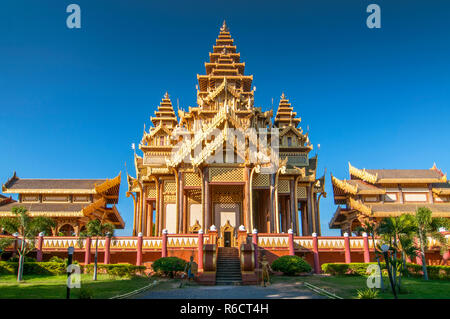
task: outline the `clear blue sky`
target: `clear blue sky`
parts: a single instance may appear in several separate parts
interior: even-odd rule
[[[321,0],[295,1],[117,1],[45,0],[35,1],[9,0],[0,3],[0,179],[3,184],[15,171],[23,178],[112,178],[121,171],[125,178],[125,161],[130,173],[134,173],[131,143],[139,143],[143,131],[165,91],[184,108],[195,105],[196,74],[202,74],[222,21],[226,19],[246,67],[246,73],[254,75],[256,105],[269,110],[272,98],[277,102],[282,92],[286,93],[302,120],[301,127],[307,128],[316,151],[319,143],[319,175],[327,168],[327,198],[321,201],[321,222],[324,235],[338,234],[328,229],[328,223],[336,208],[333,202],[329,172],[340,178],[348,178],[348,161],[359,168],[430,168],[434,161],[445,172],[450,171],[450,159],[448,122],[450,117],[450,3],[446,1],[387,1],[371,0],[325,1]],[[125,198],[126,181],[123,177],[119,207],[127,228],[117,234],[131,234],[133,206],[131,198]],[[66,28],[66,5],[78,3],[82,11],[82,28],[78,30]],[[382,29],[366,28],[366,6],[375,2],[381,6]]]

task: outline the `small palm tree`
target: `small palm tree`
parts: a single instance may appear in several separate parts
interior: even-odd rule
[[[384,290],[384,284],[383,280],[381,264],[380,261],[381,253],[376,245],[375,238],[375,237],[377,233],[377,228],[375,223],[370,221],[369,221],[361,225],[357,230],[359,232],[364,232],[371,238],[373,245],[375,254],[375,258],[377,262],[379,270],[380,278],[380,287],[383,292]]]
[[[80,233],[80,237],[96,237],[95,249],[94,266],[94,271],[93,280],[96,281],[97,279],[98,257],[98,241],[99,237],[112,236],[114,232],[115,226],[110,223],[104,223],[100,220],[96,219],[95,220],[91,220],[87,223],[86,227],[86,231]]]
[[[16,216],[12,217],[8,217],[0,218],[0,228],[11,234],[16,234],[22,237],[21,243],[17,250],[19,254],[19,265],[17,279],[19,282],[23,280],[23,272],[24,258],[29,252],[35,248],[35,240],[40,232],[44,232],[51,233],[52,227],[55,227],[56,223],[53,219],[45,217],[30,217],[26,208],[20,206],[12,207],[12,213]],[[0,246],[5,247],[13,243],[15,239],[5,238],[0,240]]]
[[[394,284],[400,293],[402,275],[407,272],[406,263],[406,256],[413,257],[415,249],[414,250],[413,239],[416,229],[414,218],[411,214],[405,214],[397,217],[384,218],[379,225],[378,232],[381,236],[384,242],[389,245],[392,255],[390,259],[390,266],[392,271]],[[401,258],[399,261],[399,253]]]
[[[425,251],[428,246],[428,236],[436,240],[440,243],[442,248],[441,253],[448,249],[448,245],[445,237],[442,233],[438,232],[441,227],[448,228],[449,224],[448,220],[441,218],[432,218],[432,212],[429,208],[423,207],[419,207],[416,212],[414,217],[417,228],[416,231],[419,241],[420,254],[421,256],[424,279],[428,280],[427,266],[426,264]]]

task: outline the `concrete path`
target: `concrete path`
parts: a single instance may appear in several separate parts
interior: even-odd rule
[[[316,299],[327,298],[316,294],[299,283],[276,283],[267,287],[255,286],[186,286],[182,288],[174,287],[170,289],[153,289],[136,296],[137,299]]]

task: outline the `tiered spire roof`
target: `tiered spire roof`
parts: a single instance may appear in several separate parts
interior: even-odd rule
[[[206,75],[198,75],[199,87],[200,92],[207,92],[208,90],[213,90],[216,86],[215,80],[218,80],[220,84],[226,76],[229,84],[233,78],[236,84],[236,89],[242,88],[244,92],[250,92],[253,76],[244,76],[245,63],[240,61],[240,53],[236,53],[236,47],[230,33],[225,21],[224,21],[219,33],[216,43],[213,47],[213,52],[209,53],[210,61],[205,63]]]
[[[159,125],[164,126],[165,123],[168,127],[173,127],[173,128],[177,125],[178,121],[173,108],[172,103],[169,97],[169,94],[166,92],[163,99],[161,101],[157,111],[155,111],[155,117],[151,117],[152,122],[155,127]]]
[[[283,127],[291,125],[292,126],[297,127],[300,122],[301,122],[301,118],[296,117],[297,113],[293,111],[293,106],[292,108],[290,101],[289,103],[289,99],[286,98],[284,93],[282,93],[280,101],[275,119],[275,124],[279,127]]]

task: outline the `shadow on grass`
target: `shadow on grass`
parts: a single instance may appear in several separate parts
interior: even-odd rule
[[[15,276],[0,276],[0,298],[5,299],[62,299],[66,298],[67,280],[67,276],[63,275],[53,276],[26,275],[22,283],[17,283]],[[98,298],[102,299],[112,297],[116,295],[127,293],[145,286],[153,282],[148,277],[116,278],[106,275],[99,275],[98,280],[93,282],[91,275],[81,275],[81,288],[73,288],[71,291],[71,299],[75,299],[79,298],[81,289],[89,290],[92,298]]]

